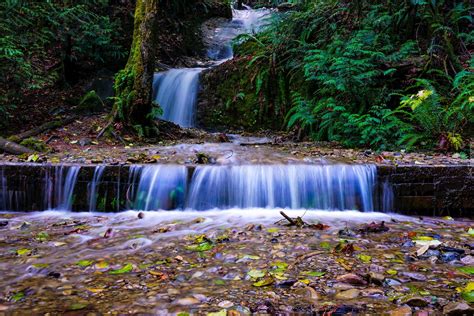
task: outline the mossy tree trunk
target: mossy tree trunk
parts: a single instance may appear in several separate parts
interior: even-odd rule
[[[155,126],[154,115],[154,107],[152,101],[152,84],[155,65],[155,54],[157,42],[157,22],[158,0],[137,0],[135,9],[133,38],[129,58],[125,68],[116,75],[115,82],[115,89],[116,97],[112,115],[115,121],[121,122],[128,127],[133,127],[139,134],[146,135],[151,134]]]

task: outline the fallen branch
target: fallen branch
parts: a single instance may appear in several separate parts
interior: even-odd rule
[[[12,139],[18,140],[22,140],[27,138],[32,137],[49,130],[58,128],[71,123],[76,119],[76,116],[72,116],[59,120],[51,121],[43,124],[39,126],[16,135],[12,136]]]
[[[9,141],[5,139],[0,137],[0,149],[4,151],[15,155],[26,154],[30,154],[34,153],[34,151],[28,148],[11,141]]]
[[[296,222],[290,217],[287,215],[282,211],[280,211],[280,214],[291,224],[289,225],[296,226]]]

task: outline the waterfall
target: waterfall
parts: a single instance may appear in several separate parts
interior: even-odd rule
[[[162,119],[173,122],[183,127],[193,127],[195,119],[195,109],[199,87],[199,77],[204,68],[176,68],[165,71],[155,73],[154,77],[153,86],[154,100],[163,109]],[[214,36],[207,40],[210,44],[206,55],[217,64],[232,57],[233,55],[231,44],[232,40],[238,35],[243,33],[256,31],[264,25],[265,17],[270,11],[265,9],[253,10],[246,6],[246,10],[233,10],[233,19],[215,30]]]
[[[194,126],[195,108],[199,86],[199,76],[203,68],[185,68],[181,69],[172,69],[167,71],[156,73],[154,77],[153,87],[155,92],[155,101],[159,104],[163,111],[161,118],[165,120],[171,121],[183,127],[190,127]]]
[[[73,198],[73,194],[78,174],[81,166],[71,166],[69,167],[61,166],[56,168],[55,173],[55,190],[54,194],[56,203],[57,206],[53,209],[60,210],[72,210]],[[66,168],[67,170],[66,176],[64,178],[64,172]]]
[[[135,209],[144,210],[154,210],[163,209],[167,210],[174,209],[180,209],[184,207],[185,196],[186,192],[186,186],[188,175],[188,171],[185,166],[171,165],[156,165],[154,166],[145,166],[142,170],[135,200]]]
[[[213,208],[229,208],[233,207],[244,208],[258,207],[269,208],[299,208],[333,210],[350,210],[373,211],[373,194],[376,171],[375,166],[368,165],[246,165],[244,166],[201,166],[196,168],[191,181],[188,205],[191,209],[203,210]]]
[[[372,165],[253,165],[231,166],[197,166],[189,182],[186,167],[174,165],[143,166],[135,201],[135,209],[141,210],[178,209],[206,210],[217,208],[221,209],[236,208],[277,208],[337,210],[357,210],[369,212],[374,210],[374,195],[376,176],[376,167]]]
[[[88,189],[89,203],[89,211],[92,212],[96,211],[96,205],[98,194],[98,187],[101,178],[106,166],[104,165],[100,165],[95,167],[94,173],[92,181],[89,185]]]
[[[229,59],[233,57],[232,42],[239,35],[246,33],[255,33],[262,29],[267,23],[267,18],[270,14],[270,10],[266,9],[251,9],[250,7],[246,6],[244,10],[233,9],[233,18],[229,22],[225,22],[214,30],[214,34],[207,40],[209,43],[209,47],[207,51],[207,57],[215,61],[220,61]]]

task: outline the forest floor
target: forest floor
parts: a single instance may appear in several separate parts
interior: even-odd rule
[[[290,313],[336,315],[354,314],[377,315],[472,315],[474,311],[466,302],[474,302],[474,221],[445,218],[418,218],[376,213],[340,212],[319,212],[285,211],[291,216],[303,216],[306,227],[289,227],[277,210],[257,209],[250,212],[236,210],[205,212],[127,212],[114,214],[47,212],[30,214],[20,213],[0,213],[0,314],[96,315],[110,314],[247,315],[251,313],[276,314]]]
[[[377,152],[361,149],[346,149],[336,143],[303,141],[299,142],[292,141],[292,135],[287,133],[263,132],[252,134],[239,132],[213,133],[198,129],[183,129],[176,138],[166,136],[164,140],[152,143],[146,143],[134,137],[121,136],[116,138],[112,136],[96,138],[100,131],[106,124],[106,114],[80,117],[73,122],[60,128],[44,132],[36,137],[47,145],[46,151],[37,155],[25,155],[17,156],[5,154],[0,155],[0,160],[6,162],[27,162],[74,163],[88,164],[101,163],[113,164],[164,163],[191,164],[198,160],[197,156],[206,157],[206,163],[228,164],[241,163],[323,163],[327,162],[368,163],[395,165],[417,164],[422,165],[465,165],[474,163],[474,159],[467,159],[456,153],[430,152],[409,153],[405,152]]]

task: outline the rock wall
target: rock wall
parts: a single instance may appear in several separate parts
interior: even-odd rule
[[[378,169],[379,182],[388,181],[391,185],[393,189],[394,199],[394,212],[413,215],[428,215],[462,217],[474,218],[474,179],[472,166],[423,166],[415,165],[413,166],[380,166]]]

